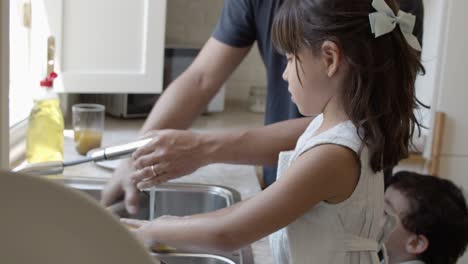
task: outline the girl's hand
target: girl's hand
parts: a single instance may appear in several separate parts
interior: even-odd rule
[[[123,218],[119,220],[134,233],[139,240],[143,242],[146,247],[151,248],[156,243],[155,239],[151,239],[151,229],[152,223],[153,222],[144,220],[128,219]]]
[[[140,220],[132,219],[121,218],[120,220],[126,227],[130,229],[145,246],[153,251],[158,252],[166,252],[173,251],[176,249],[163,244],[158,242],[152,235],[151,228],[155,225],[155,221]],[[172,216],[163,216],[159,218],[177,218]]]
[[[125,218],[121,218],[120,221],[127,227],[131,230],[134,231],[137,229],[138,229],[145,225],[150,223],[150,221],[144,220],[131,219]]]

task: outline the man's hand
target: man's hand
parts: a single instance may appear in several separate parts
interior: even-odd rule
[[[136,171],[133,168],[132,161],[133,160],[129,159],[122,162],[116,170],[110,180],[106,185],[102,193],[101,204],[107,207],[111,205],[116,202],[124,195],[125,203],[126,210],[132,215],[138,213],[138,204],[139,200],[138,191],[135,185],[131,180],[130,176]]]
[[[132,157],[134,161],[133,165],[136,170],[131,177],[132,181],[136,183],[139,189],[148,188],[166,181],[186,175],[209,163],[209,147],[202,134],[183,130],[160,130],[151,132],[145,135],[154,139],[151,142],[135,151]]]

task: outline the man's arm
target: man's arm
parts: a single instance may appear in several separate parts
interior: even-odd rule
[[[190,67],[179,77],[169,85],[152,110],[141,130],[141,134],[157,129],[184,129],[188,128],[204,109],[220,88],[248,53],[251,47],[242,48],[238,48],[227,45],[213,38],[210,38],[200,52]]]
[[[305,117],[296,119],[288,120],[276,123],[263,127],[234,132],[217,133],[213,133],[206,138],[211,147],[208,153],[209,163],[215,163],[247,164],[268,166],[275,165],[278,161],[278,156],[281,151],[293,150],[299,137],[305,130],[312,119],[311,117]]]
[[[139,170],[132,175],[132,179],[140,189],[147,188],[169,180],[191,173],[200,167],[212,163],[250,164],[255,165],[272,165],[277,163],[279,152],[294,149],[296,142],[310,122],[312,118],[300,118],[276,123],[265,127],[225,132],[219,132],[197,133],[190,131],[169,130],[157,131],[153,132],[153,139],[150,143],[136,151],[133,156],[135,169]],[[154,177],[153,168],[159,175]]]
[[[190,67],[172,83],[169,86],[153,108],[140,132],[142,134],[154,129],[177,128],[187,128],[202,111],[210,100],[216,93],[229,76],[248,53],[251,47],[238,48],[227,45],[213,38],[210,38],[200,52]],[[113,176],[104,189],[102,195],[101,203],[105,206],[109,206],[124,195],[127,210],[133,214],[137,212],[138,196],[135,184],[131,181],[130,177],[135,171],[131,158],[122,162],[115,172]]]

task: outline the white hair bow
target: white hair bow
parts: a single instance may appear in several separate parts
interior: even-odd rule
[[[372,5],[377,11],[373,13],[369,14],[370,23],[372,32],[375,36],[375,38],[386,34],[394,30],[397,24],[399,25],[400,29],[409,45],[416,50],[421,51],[421,46],[417,38],[413,35],[413,31],[415,26],[416,18],[414,15],[402,11],[398,11],[398,16],[393,11],[387,4],[384,0],[373,0]]]

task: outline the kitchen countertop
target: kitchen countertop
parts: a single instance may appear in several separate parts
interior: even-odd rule
[[[242,199],[246,199],[261,191],[254,166],[246,165],[212,164],[201,168],[189,175],[170,181],[174,182],[197,183],[219,185],[229,187],[238,191],[241,195]],[[191,128],[193,130],[205,131],[238,129],[245,128],[259,127],[263,125],[263,114],[248,112],[245,106],[238,104],[227,104],[224,112],[203,115],[196,120]],[[103,139],[103,146],[109,146],[124,143],[135,140],[138,131],[144,121],[143,119],[126,120],[118,119],[106,116],[106,127]],[[67,168],[64,173],[65,176],[73,176],[107,178],[111,177],[112,171],[95,165],[94,163],[90,163]],[[254,264],[273,263],[270,252],[268,238],[264,238],[252,244],[252,248],[254,259]],[[81,157],[74,149],[73,132],[69,130],[65,132],[65,160],[70,160]]]

